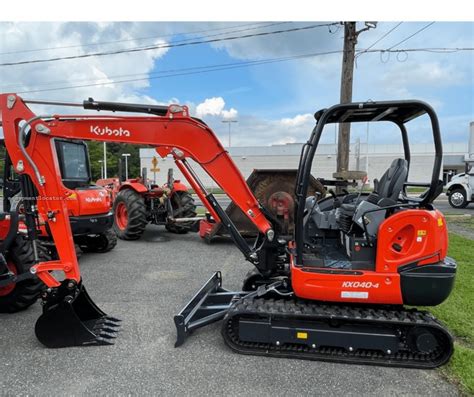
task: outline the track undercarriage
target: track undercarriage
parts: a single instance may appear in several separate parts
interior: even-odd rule
[[[222,335],[227,345],[238,353],[245,354],[362,364],[417,368],[434,368],[442,365],[448,361],[453,351],[453,340],[446,328],[428,312],[396,306],[382,306],[335,304],[305,300],[285,295],[279,288],[281,282],[261,286],[254,292],[231,292],[222,288],[221,274],[216,272],[174,320],[179,334],[176,346],[180,346],[191,331],[223,318]]]

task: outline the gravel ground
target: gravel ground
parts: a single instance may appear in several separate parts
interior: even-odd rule
[[[51,350],[42,347],[33,334],[34,322],[41,312],[39,303],[23,313],[12,315],[0,315],[2,330],[0,334],[0,395],[165,395],[249,395],[272,396],[295,395],[299,396],[331,394],[348,396],[365,395],[404,396],[412,395],[442,396],[458,394],[456,387],[448,383],[434,370],[415,370],[325,363],[238,355],[230,351],[221,340],[219,323],[195,332],[181,348],[174,348],[175,334],[173,317],[194,293],[210,276],[214,270],[222,270],[225,287],[237,290],[249,267],[235,247],[229,242],[218,242],[210,246],[203,243],[196,234],[182,235],[170,235],[161,228],[149,226],[142,240],[133,242],[121,241],[111,253],[82,255],[81,266],[85,285],[95,301],[104,311],[123,320],[121,333],[114,346],[74,348]]]

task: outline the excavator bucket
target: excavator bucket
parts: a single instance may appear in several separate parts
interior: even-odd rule
[[[254,169],[246,181],[251,190],[260,203],[277,219],[280,224],[281,234],[286,235],[291,235],[294,230],[294,220],[295,186],[297,173],[297,169]],[[227,208],[226,212],[241,234],[246,237],[253,237],[257,235],[257,229],[243,212],[232,201]],[[226,236],[227,230],[221,223],[205,220],[200,223],[200,236],[209,242],[214,236]],[[323,198],[326,193],[325,187],[316,178],[311,177],[308,191],[308,195],[314,195],[319,192]]]
[[[108,316],[95,305],[82,284],[77,286],[72,283],[63,283],[55,292],[55,296],[46,296],[52,292],[46,292],[43,298],[43,312],[37,321],[35,327],[35,333],[39,341],[48,348],[55,348],[78,346],[101,345],[111,345],[116,337],[119,327],[120,320]]]

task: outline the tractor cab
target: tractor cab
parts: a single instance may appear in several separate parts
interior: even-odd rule
[[[54,143],[65,197],[69,213],[70,222],[76,244],[85,252],[107,252],[116,245],[116,236],[111,230],[113,219],[111,208],[111,200],[105,188],[92,184],[89,156],[87,144],[82,140],[61,139],[55,138]],[[24,199],[21,186],[21,179],[15,170],[8,152],[5,150],[3,158],[3,178],[1,186],[3,194],[3,209],[5,213],[15,212],[24,213]],[[50,240],[49,231],[44,226],[44,220],[40,220],[39,235],[43,244],[50,252],[50,257],[55,257],[55,246]],[[35,188],[31,195],[34,201],[45,199],[39,196]],[[4,233],[0,233],[0,242],[4,237]],[[25,143],[28,144],[29,136],[27,133]],[[19,227],[24,229],[24,223],[20,222]],[[4,148],[4,140],[2,139],[0,145]]]

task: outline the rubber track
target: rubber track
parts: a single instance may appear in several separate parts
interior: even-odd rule
[[[237,352],[243,354],[257,355],[362,364],[417,368],[435,368],[447,362],[452,354],[453,350],[453,342],[452,337],[439,321],[427,312],[414,309],[386,309],[374,307],[354,306],[316,303],[299,299],[267,299],[245,298],[237,301],[232,305],[223,321],[222,334],[227,345]],[[339,347],[326,347],[314,348],[301,344],[286,344],[278,346],[268,343],[245,342],[238,339],[238,319],[241,315],[247,318],[269,318],[312,320],[357,324],[372,324],[376,326],[383,326],[402,331],[399,352],[389,355],[378,351],[362,350],[351,352]],[[416,326],[421,326],[435,330],[440,345],[434,352],[427,354],[411,351],[404,340],[407,332]]]

